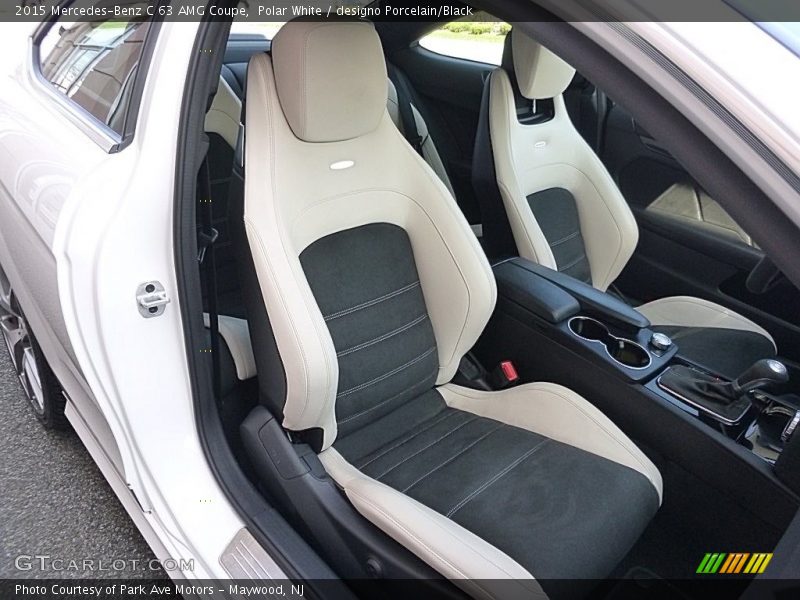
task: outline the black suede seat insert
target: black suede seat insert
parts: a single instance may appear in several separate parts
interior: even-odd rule
[[[324,237],[305,249],[300,258],[315,297],[326,318],[339,357],[340,377],[336,413],[340,429],[334,447],[357,469],[446,516],[511,556],[538,579],[604,578],[630,549],[658,507],[657,492],[640,472],[529,431],[448,407],[434,386],[438,368],[435,340],[417,274],[413,252],[405,230],[383,222],[359,227]],[[555,591],[556,582],[540,581],[545,591]]]
[[[569,191],[562,188],[551,188],[527,196],[527,200],[535,218],[552,251],[558,270],[591,285],[591,271],[581,231],[579,215],[575,198]]]
[[[665,333],[675,341],[680,355],[718,374],[734,380],[754,363],[763,358],[772,358],[776,356],[775,348],[768,338],[756,332],[724,328],[676,326],[664,326],[660,325],[651,327],[654,331]]]
[[[332,336],[337,353],[339,376],[336,412],[340,438],[387,413],[433,387],[439,370],[436,343],[423,296],[408,236],[402,228],[387,223],[377,223],[348,230],[319,239],[301,253],[300,260],[316,300]]]

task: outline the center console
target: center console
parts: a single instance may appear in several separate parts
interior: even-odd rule
[[[666,336],[654,333],[647,318],[619,299],[573,278],[523,259],[512,259],[496,266],[494,270],[500,298],[517,305],[520,317],[526,312],[537,318],[528,322],[548,332],[549,336],[575,352],[589,356],[600,365],[631,381],[645,381],[664,370],[676,353],[676,348]]]
[[[704,480],[720,478],[719,484],[749,495],[744,487],[724,480],[723,473],[732,472],[733,460],[747,464],[756,480],[765,478],[782,490],[788,485],[786,511],[796,510],[799,479],[785,466],[798,460],[800,453],[800,434],[793,438],[795,429],[800,428],[800,398],[791,394],[773,395],[764,390],[764,383],[781,382],[781,374],[772,371],[778,361],[760,361],[735,381],[727,380],[680,355],[680,346],[661,333],[655,332],[647,318],[620,299],[573,278],[520,258],[513,258],[493,267],[498,287],[498,305],[490,325],[474,351],[482,363],[490,366],[512,360],[524,381],[550,381],[570,387],[594,403],[638,441],[654,446],[691,471],[703,471]]]

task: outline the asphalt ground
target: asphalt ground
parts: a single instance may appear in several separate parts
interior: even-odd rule
[[[149,562],[154,556],[74,431],[57,432],[45,430],[36,419],[16,376],[4,345],[0,341],[0,579],[19,578],[142,578],[163,577],[164,572],[151,570]]]

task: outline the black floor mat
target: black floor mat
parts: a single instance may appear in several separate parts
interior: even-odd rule
[[[616,582],[614,586],[608,594],[604,596],[604,600],[627,600],[633,598],[646,598],[650,600],[689,600],[691,597],[682,592],[679,587],[660,577],[651,571],[641,567],[635,567],[624,575],[622,579]]]

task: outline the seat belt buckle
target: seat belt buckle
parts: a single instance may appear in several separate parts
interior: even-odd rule
[[[494,369],[490,376],[491,381],[493,388],[497,390],[509,387],[518,383],[520,378],[515,365],[511,360],[504,360]]]
[[[199,248],[198,257],[198,262],[202,264],[204,260],[208,248],[216,242],[219,236],[219,231],[212,227],[209,232],[207,231],[201,231],[198,236],[198,244]]]

